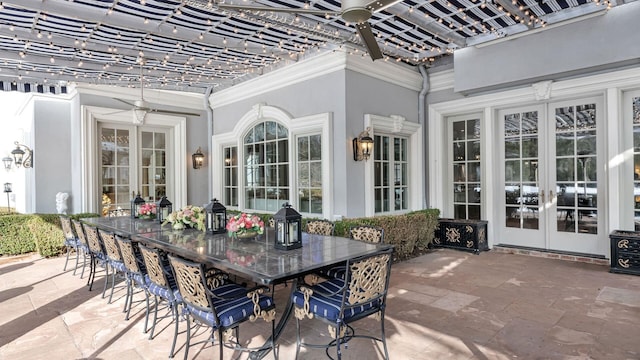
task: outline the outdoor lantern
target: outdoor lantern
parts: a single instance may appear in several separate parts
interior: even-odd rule
[[[159,223],[163,223],[166,219],[172,212],[172,203],[165,197],[167,196],[162,196],[160,200],[157,202],[156,207],[156,219]]]
[[[14,160],[10,157],[5,157],[2,159],[4,166],[5,170],[9,171],[11,168],[13,161]]]
[[[353,153],[355,161],[367,160],[371,156],[372,152],[373,146],[374,141],[369,134],[370,128],[364,130],[366,131],[361,132],[357,137],[353,139]]]
[[[7,195],[7,212],[9,213],[11,212],[10,203],[10,194],[12,191],[12,184],[10,183],[4,183],[4,191]]]
[[[274,244],[275,248],[283,250],[290,250],[302,247],[302,216],[294,209],[293,209],[289,203],[285,203],[283,206],[273,217],[275,224],[275,235]]]
[[[140,208],[141,206],[145,204],[145,200],[141,198],[140,193],[138,193],[135,198],[131,200],[131,217],[134,218],[139,218]]]
[[[201,169],[204,163],[204,155],[202,152],[201,148],[199,147],[196,152],[192,155],[192,164],[194,169]]]
[[[216,234],[220,234],[226,231],[227,218],[226,217],[226,207],[220,203],[217,199],[213,198],[210,203],[205,206],[205,211],[206,215],[205,220],[205,225],[206,231]]]

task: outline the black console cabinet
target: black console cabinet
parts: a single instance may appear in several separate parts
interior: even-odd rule
[[[631,231],[615,230],[610,234],[611,254],[611,267],[610,272],[640,275],[640,232]]]
[[[479,254],[479,252],[488,250],[487,235],[487,221],[481,220],[451,219],[444,218],[440,219],[435,233],[435,237],[432,243],[436,247],[446,247],[470,251]]]

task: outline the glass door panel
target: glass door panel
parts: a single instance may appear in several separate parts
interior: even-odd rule
[[[129,161],[130,149],[129,145],[130,129],[100,127],[99,132],[100,143],[101,173],[100,181],[102,189],[101,204],[102,204],[101,211],[103,216],[117,216],[129,214],[131,190],[129,172],[130,174]]]

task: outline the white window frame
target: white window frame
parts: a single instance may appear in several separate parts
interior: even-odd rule
[[[286,127],[289,132],[289,147],[288,151],[289,165],[289,182],[290,186],[289,195],[290,203],[294,208],[298,209],[297,196],[298,189],[297,182],[297,135],[303,135],[320,134],[322,139],[322,169],[323,217],[331,220],[333,212],[333,170],[332,165],[333,161],[332,118],[332,113],[322,113],[298,118],[294,118],[285,111],[277,107],[266,105],[261,103],[253,106],[236,124],[233,130],[227,133],[212,135],[212,159],[213,163],[212,174],[222,174],[224,165],[224,148],[230,146],[237,146],[238,152],[238,160],[239,174],[244,166],[244,147],[243,141],[245,133],[257,124],[266,121],[274,121]],[[224,182],[222,176],[212,176],[212,193],[215,197],[222,198]],[[238,207],[228,207],[235,210],[251,211],[254,209],[244,209],[245,199],[244,182],[239,182]],[[318,216],[318,214],[308,214],[302,213],[303,216]]]
[[[371,131],[369,132],[372,137],[376,134],[404,137],[408,139],[408,179],[409,201],[407,210],[386,212],[377,214],[375,212],[374,163],[372,159],[365,161],[365,216],[368,217],[405,213],[417,210],[422,209],[422,205],[423,191],[421,177],[421,170],[423,165],[420,162],[423,156],[422,126],[418,123],[407,121],[404,117],[396,115],[384,116],[369,114],[365,114],[364,119],[364,128],[370,127]]]
[[[98,157],[99,153],[98,122],[132,125],[134,116],[132,111],[91,106],[81,106],[82,119],[80,132],[81,132],[81,172],[82,207],[83,211],[87,211],[100,213],[101,209],[100,197],[101,191],[99,187],[99,175],[100,163]],[[167,193],[172,188],[173,197],[172,201],[174,208],[178,209],[186,205],[187,197],[187,177],[185,169],[187,169],[186,136],[186,117],[152,113],[147,113],[144,124],[153,127],[170,128],[170,135],[166,142],[173,145],[173,152],[167,152],[167,162],[173,164],[173,170],[166,175],[172,177],[171,185],[167,184]]]

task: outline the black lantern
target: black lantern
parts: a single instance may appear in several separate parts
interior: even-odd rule
[[[4,183],[4,191],[7,195],[7,212],[11,213],[10,202],[10,194],[12,191],[12,184],[10,183]]]
[[[135,197],[135,198],[131,200],[131,217],[134,218],[139,218],[139,215],[141,206],[145,204],[145,200],[141,198],[140,194],[138,193]]]
[[[226,230],[227,219],[226,216],[226,207],[220,203],[217,199],[213,198],[210,203],[205,206],[205,211],[206,215],[205,220],[205,225],[206,231],[216,234],[224,233]]]
[[[283,206],[273,217],[275,224],[275,235],[274,244],[275,248],[283,250],[290,250],[302,247],[302,216],[294,209],[293,209],[289,203],[285,203]]]
[[[160,223],[164,222],[168,216],[172,213],[172,203],[165,197],[167,196],[162,196],[162,198],[157,202],[156,207],[156,220]]]

